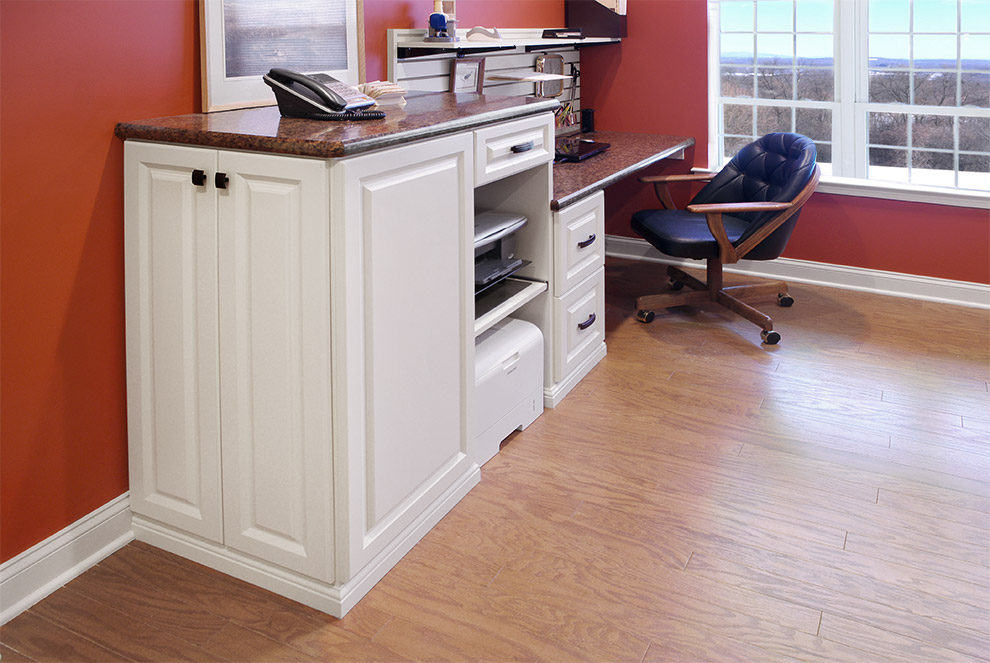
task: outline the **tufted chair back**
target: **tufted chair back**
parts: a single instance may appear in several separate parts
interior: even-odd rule
[[[744,202],[786,202],[794,199],[811,178],[816,162],[816,148],[813,141],[802,135],[791,133],[771,133],[746,146],[692,199],[690,204]],[[747,255],[746,259],[759,260],[774,259],[782,253],[801,211],[798,211]],[[734,244],[738,245],[773,217],[776,212],[733,214],[749,226]]]

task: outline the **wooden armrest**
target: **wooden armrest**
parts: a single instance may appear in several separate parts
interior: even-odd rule
[[[711,213],[736,213],[757,212],[785,210],[791,207],[793,203],[789,202],[748,202],[744,203],[718,203],[698,204],[690,205],[686,208],[689,212],[706,214]]]
[[[651,183],[658,198],[664,209],[675,210],[676,208],[670,193],[668,184],[675,182],[699,182],[711,180],[715,174],[675,174],[669,175],[645,176],[638,179],[642,183]]]
[[[698,173],[690,174],[677,174],[667,175],[645,176],[638,179],[643,183],[660,183],[679,182],[710,181],[715,175],[715,173],[708,174]]]

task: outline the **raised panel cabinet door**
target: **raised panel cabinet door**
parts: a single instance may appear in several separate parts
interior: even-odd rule
[[[334,232],[334,252],[335,316],[335,364],[343,377],[335,411],[347,417],[337,423],[346,433],[344,476],[347,502],[347,559],[341,564],[348,579],[391,543],[473,467],[468,445],[473,435],[468,403],[473,391],[473,270],[473,194],[470,134],[459,134],[335,163],[334,188],[346,193]]]
[[[568,291],[604,265],[605,246],[604,225],[605,213],[603,192],[599,192],[554,214],[555,233],[554,242],[555,259],[554,284],[554,294],[559,297],[564,296]]]
[[[219,436],[216,197],[213,188],[193,183],[195,171],[212,174],[216,167],[216,151],[197,148],[127,142],[125,146],[125,287],[130,506],[134,512],[217,542],[222,542]]]
[[[333,538],[330,331],[329,196],[328,164],[321,160],[220,151],[219,170],[227,176],[226,188],[218,190],[219,227],[220,365],[225,542],[228,547],[324,581],[333,581]]]

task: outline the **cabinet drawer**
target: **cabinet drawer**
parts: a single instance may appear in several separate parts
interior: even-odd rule
[[[474,130],[475,165],[476,163],[475,185],[480,186],[527,169],[541,163],[549,162],[553,159],[554,123],[552,114],[546,113],[540,115]]]
[[[554,214],[554,251],[554,296],[561,296],[604,265],[604,228],[605,224],[604,193],[599,192]]]
[[[601,267],[564,296],[554,299],[554,325],[557,339],[554,351],[554,380],[560,382],[604,341],[604,268]]]

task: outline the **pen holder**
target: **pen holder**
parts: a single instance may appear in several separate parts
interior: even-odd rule
[[[579,131],[581,123],[581,116],[579,112],[566,112],[566,106],[558,109],[555,113],[555,132],[558,136]]]

